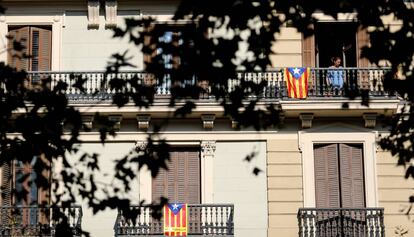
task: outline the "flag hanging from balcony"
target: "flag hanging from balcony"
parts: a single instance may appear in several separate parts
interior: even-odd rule
[[[188,219],[187,204],[171,203],[173,204],[168,204],[164,206],[163,210],[164,216],[164,235],[167,236],[187,236],[188,229],[187,226]]]
[[[310,74],[310,68],[302,68],[297,67],[293,68],[286,68],[285,71],[285,78],[287,86],[288,97],[293,98],[305,98],[307,97],[308,89],[308,78]]]

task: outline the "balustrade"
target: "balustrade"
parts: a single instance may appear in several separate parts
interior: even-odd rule
[[[157,80],[153,74],[135,71],[129,71],[116,73],[94,72],[50,72],[28,72],[30,81],[37,82],[45,78],[51,78],[50,85],[53,89],[60,82],[65,82],[68,86],[64,92],[72,102],[89,103],[110,100],[116,91],[110,87],[110,81],[116,79],[128,81],[127,86],[117,92],[136,92],[139,86],[155,86],[155,94],[156,98],[168,97],[171,92],[172,84],[169,78],[169,75],[165,75],[162,81]],[[367,91],[370,96],[375,97],[379,97],[388,96],[388,93],[384,90],[383,83],[384,78],[389,69],[373,68],[311,68],[307,86],[308,92],[308,97],[344,97],[347,95],[358,95],[363,90]],[[242,80],[265,84],[261,92],[255,95],[265,99],[287,99],[285,72],[284,68],[277,68],[272,70],[264,72],[243,72],[237,73],[236,77],[228,80],[228,92],[232,91],[240,84]],[[339,78],[345,83],[340,88],[330,85],[332,78]],[[197,83],[196,77],[190,81],[173,85],[176,86],[185,86],[190,83],[194,85]],[[75,86],[75,82],[80,80],[85,82],[83,83],[84,91]],[[209,90],[208,83],[198,82],[204,89]],[[205,99],[210,97],[204,95],[199,98]]]
[[[364,208],[360,209],[340,208],[336,209],[320,208],[300,208],[298,212],[299,237],[317,237],[321,236],[328,237],[383,237],[385,236],[384,219],[383,221],[384,209],[382,208]]]
[[[234,205],[230,204],[188,204],[188,235],[201,235],[205,236],[209,235],[218,236],[234,236],[234,230],[233,218],[234,212]],[[125,217],[121,211],[118,214],[115,225],[115,236],[153,235],[163,235],[163,220],[158,220],[152,217],[152,210],[150,205],[143,205],[141,206],[130,206],[131,210],[136,211],[139,215],[134,219],[129,219]]]

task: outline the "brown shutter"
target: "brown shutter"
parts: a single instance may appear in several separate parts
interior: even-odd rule
[[[339,144],[340,154],[340,163],[341,185],[341,191],[342,207],[347,208],[361,208],[365,207],[364,179],[363,170],[363,160],[362,149],[361,145],[353,144]]]
[[[26,26],[22,27],[16,28],[9,30],[8,35],[9,35],[8,44],[8,64],[12,67],[16,68],[18,70],[29,70],[29,60],[26,56],[30,54],[29,49],[30,51],[30,27]],[[25,48],[21,50],[14,50],[13,46],[14,42],[18,42]]]
[[[306,37],[302,36],[302,66],[307,67],[314,67],[316,66],[315,59],[315,37],[313,34],[312,36]]]
[[[340,192],[339,188],[338,165],[338,153],[337,144],[324,144],[322,145],[315,145],[314,150],[315,179],[316,205],[317,208],[340,208]]]
[[[201,203],[200,190],[201,189],[200,184],[201,177],[200,176],[200,159],[199,155],[200,155],[198,151],[187,152],[187,178],[186,176],[187,182],[187,191],[186,189],[187,196],[187,200],[186,198],[187,203],[189,203],[196,204]]]
[[[10,206],[12,203],[12,195],[11,197],[12,189],[12,167],[10,163],[11,162],[6,162],[2,165],[1,170],[2,168],[2,180],[1,187],[2,193],[2,201],[1,205],[6,206]]]
[[[152,186],[152,197],[153,201],[157,201],[162,196],[168,198],[170,202],[178,202],[194,204],[200,203],[200,166],[199,151],[179,149],[175,151],[170,152],[170,162],[168,162],[169,171],[161,170],[157,177],[153,179]]]
[[[51,71],[51,49],[52,33],[50,29],[44,29],[36,27],[32,27],[31,33],[32,39],[32,50],[31,50],[33,57],[32,62],[32,66],[31,71]]]
[[[360,67],[368,67],[369,65],[369,60],[365,58],[361,58],[361,56],[362,48],[369,45],[370,39],[369,40],[369,35],[366,28],[364,29],[359,28],[357,32],[357,66]]]

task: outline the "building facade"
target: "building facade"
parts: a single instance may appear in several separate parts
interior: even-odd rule
[[[262,131],[235,128],[234,122],[223,114],[222,108],[213,100],[208,99],[197,101],[197,109],[188,118],[171,120],[162,135],[172,145],[170,170],[153,179],[149,171],[141,170],[130,194],[131,200],[138,205],[143,199],[149,203],[163,195],[174,201],[189,203],[203,215],[199,230],[210,214],[216,216],[216,225],[232,231],[217,229],[210,233],[241,236],[332,236],[336,233],[355,233],[348,236],[396,236],[395,231],[398,226],[414,232],[413,216],[405,215],[401,210],[408,204],[406,200],[412,192],[410,183],[403,178],[404,169],[396,166],[396,159],[377,145],[377,141],[388,133],[383,121],[397,112],[401,101],[397,96],[386,94],[381,84],[385,69],[374,68],[365,60],[360,59],[360,48],[368,43],[367,33],[357,29],[346,16],[335,21],[321,15],[314,37],[305,38],[292,27],[285,26],[277,36],[278,40],[273,46],[272,67],[266,73],[246,75],[267,82],[263,103],[277,103],[282,109],[282,126]],[[1,50],[0,60],[21,69],[27,70],[32,77],[51,76],[54,81],[67,80],[72,73],[87,78],[85,95],[70,87],[67,91],[68,96],[92,127],[92,131],[82,133],[80,139],[86,142],[80,147],[83,151],[100,153],[100,165],[103,172],[101,179],[104,183],[113,172],[114,161],[137,147],[145,146],[147,131],[151,131],[153,124],[161,121],[172,111],[168,106],[168,85],[160,85],[157,90],[158,99],[150,109],[141,109],[129,104],[119,109],[107,98],[95,98],[91,93],[101,86],[106,65],[111,55],[127,51],[136,67],[124,73],[125,77],[144,78],[144,56],[139,49],[127,41],[112,38],[112,27],[124,25],[124,18],[137,18],[147,15],[155,16],[161,23],[167,23],[178,5],[178,1],[112,0],[101,1],[33,0],[5,0],[1,3],[7,8],[5,15],[0,16],[0,49],[11,48],[7,34],[17,39],[26,39],[27,53],[37,56],[25,61],[17,61]],[[369,89],[371,98],[369,106],[363,106],[360,99],[350,100],[339,93],[329,94],[323,86],[332,56],[339,56],[349,79],[359,88]],[[78,201],[83,210],[82,229],[96,236],[132,236],[131,232],[121,232],[124,223],[117,223],[117,210],[105,211],[93,216],[85,202]],[[282,89],[285,84],[283,73],[284,67],[311,67],[307,100],[289,99]],[[91,117],[96,112],[110,116],[119,126],[118,135],[101,145],[98,131],[94,131]],[[32,192],[32,203],[42,199],[41,192]],[[255,166],[264,171],[255,176],[251,173]],[[252,153],[255,158],[250,162],[242,161]],[[3,199],[2,206],[17,204]],[[142,225],[150,224],[142,219]],[[209,214],[204,213],[201,208],[205,208]],[[346,102],[348,109],[342,108]]]

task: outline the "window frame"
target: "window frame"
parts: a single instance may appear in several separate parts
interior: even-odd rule
[[[51,59],[51,71],[59,71],[61,68],[61,41],[64,23],[64,12],[61,12],[54,15],[34,15],[30,16],[16,15],[7,15],[0,18],[0,35],[2,35],[2,39],[0,41],[0,48],[7,48],[7,35],[9,26],[21,26],[25,25],[30,26],[47,26],[51,27],[52,32]],[[7,62],[7,52],[5,52],[0,54],[0,62]]]
[[[378,194],[376,172],[376,153],[377,149],[376,140],[376,136],[377,132],[373,131],[337,132],[333,129],[338,128],[338,124],[331,125],[328,127],[331,127],[332,132],[318,131],[317,130],[311,131],[298,131],[299,147],[302,153],[303,190],[304,208],[315,208],[316,206],[314,160],[313,148],[315,144],[328,143],[339,143],[362,144],[364,161],[363,162],[365,190],[365,203],[367,208],[378,207]]]

